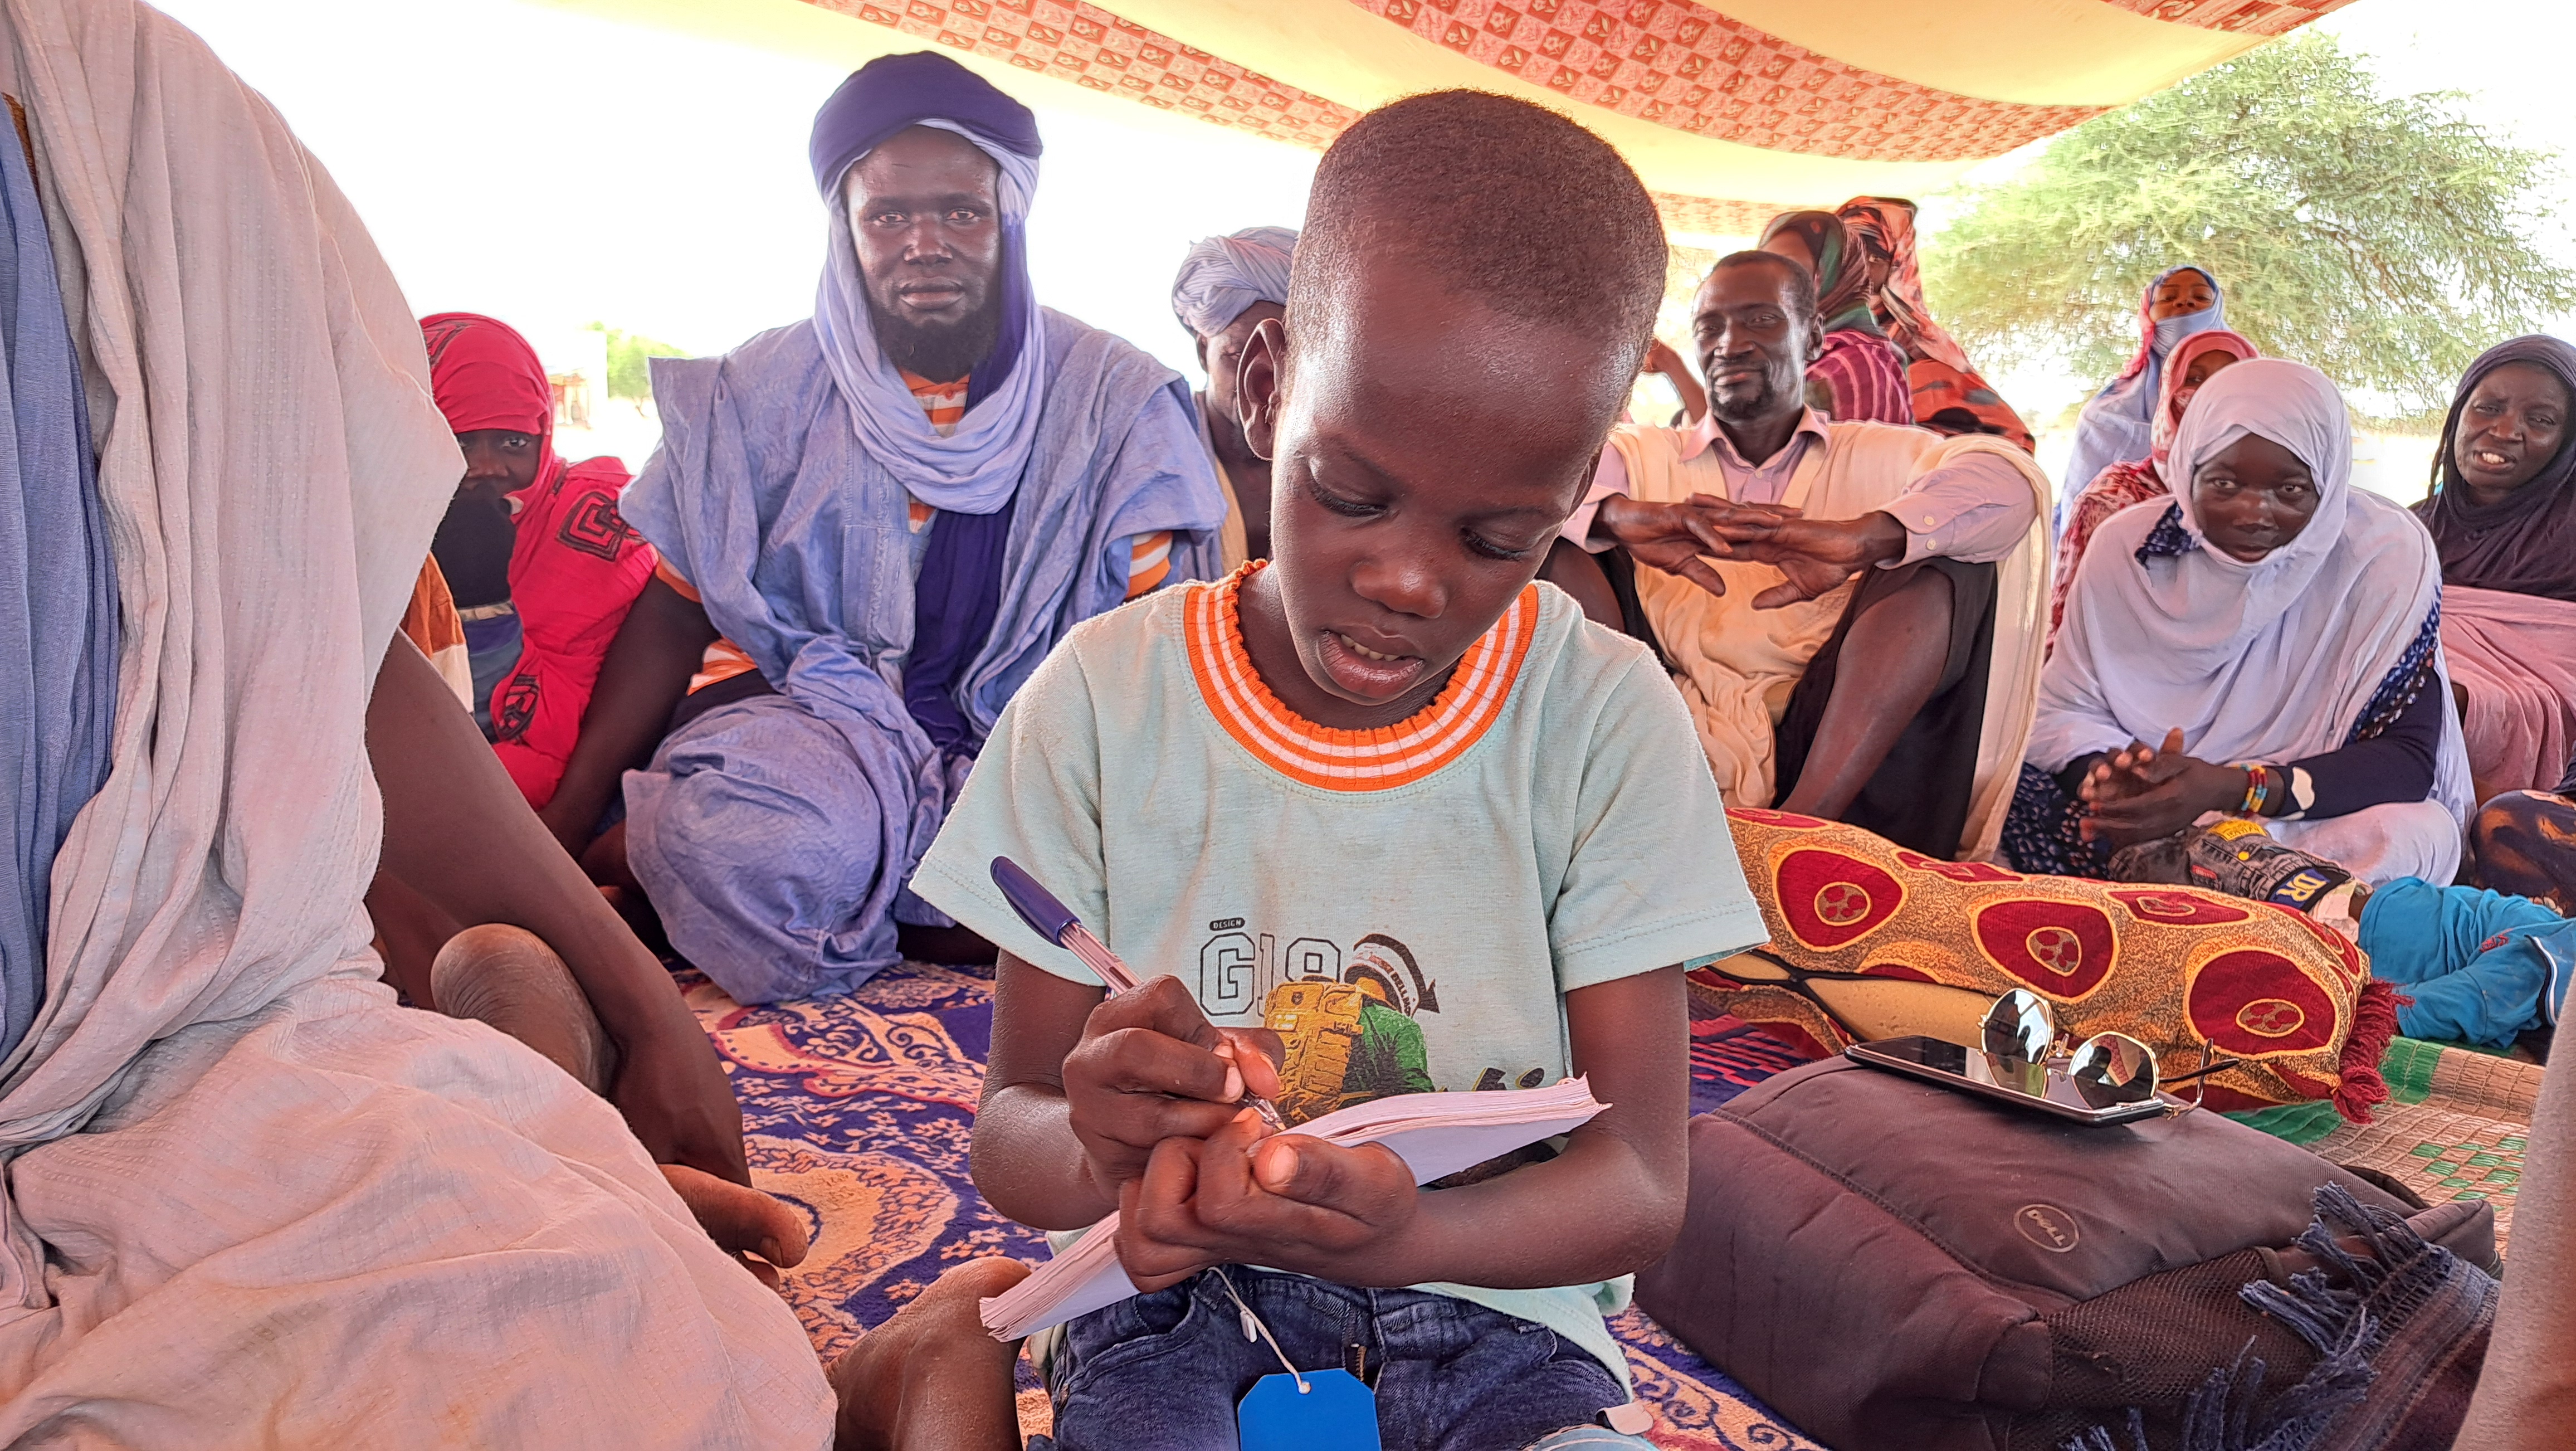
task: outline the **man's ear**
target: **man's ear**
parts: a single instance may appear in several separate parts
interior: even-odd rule
[[[1193,331],[1195,357],[1204,375],[1208,372],[1208,339]]]
[[[1287,353],[1284,319],[1273,318],[1262,321],[1243,347],[1239,364],[1237,410],[1247,443],[1256,456],[1266,461],[1275,459],[1274,440],[1279,416],[1284,404],[1283,376]]]
[[[1819,321],[1811,320],[1805,325],[1805,347],[1803,353],[1803,361],[1810,366],[1821,357],[1822,328]]]

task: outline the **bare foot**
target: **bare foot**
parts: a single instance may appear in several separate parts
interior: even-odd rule
[[[1027,1264],[992,1256],[968,1261],[946,1272],[917,1299],[867,1335],[833,1366],[828,1376],[839,1403],[836,1451],[1017,1451],[1021,1444],[1014,1389],[1018,1344],[995,1341],[980,1322],[979,1301],[1009,1289],[1032,1272]]]
[[[791,1267],[804,1259],[809,1247],[803,1221],[787,1204],[764,1192],[679,1165],[665,1164],[656,1166],[710,1237],[774,1290],[781,1282],[776,1268]]]
[[[544,940],[519,927],[488,923],[464,928],[446,941],[429,970],[430,997],[447,1016],[479,1020],[539,1051],[594,1093],[604,1095],[615,1071],[615,1049],[570,970]]]

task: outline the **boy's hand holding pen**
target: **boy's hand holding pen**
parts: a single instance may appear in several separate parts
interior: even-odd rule
[[[1063,1089],[1070,1124],[1086,1158],[1090,1178],[1121,1206],[1118,1250],[1130,1278],[1142,1290],[1160,1289],[1217,1263],[1256,1262],[1361,1283],[1405,1284],[1408,1232],[1417,1221],[1418,1191],[1402,1159],[1382,1146],[1345,1148],[1287,1131],[1274,1106],[1282,1044],[1270,1031],[1214,1027],[1177,977],[1142,980],[1016,863],[997,857],[991,874],[1018,914],[1038,935],[1071,951],[1109,985],[1109,995],[1089,1012],[1081,1038],[1063,1060]]]
[[[1213,1265],[1248,1263],[1312,1274],[1342,1283],[1396,1287],[1429,1279],[1423,1231],[1431,1227],[1420,1191],[1403,1159],[1382,1143],[1346,1148],[1303,1134],[1269,1135],[1248,1108],[1208,1139],[1172,1138],[1154,1147],[1143,1176],[1120,1185],[1117,1251],[1129,1279],[1143,1292],[1159,1291]]]
[[[1268,1134],[1286,1129],[1273,1103],[1280,1089],[1276,1068],[1281,1046],[1269,1031],[1211,1026],[1178,979],[1166,976],[1144,982],[1035,878],[1006,857],[993,859],[991,877],[1022,920],[1043,938],[1069,950],[1101,979],[1111,995],[1090,1015],[1080,1044],[1065,1062],[1066,1090],[1076,1130],[1107,1188],[1141,1173],[1154,1144],[1172,1135],[1203,1139],[1224,1126],[1238,1108],[1253,1111]],[[1210,1059],[1221,1066],[1221,1078],[1209,1083]],[[1120,1095],[1126,1102],[1096,1098],[1090,1090]],[[1078,1075],[1087,1092],[1075,1093]]]
[[[1167,1138],[1207,1139],[1246,1111],[1245,1092],[1276,1094],[1275,1036],[1260,1030],[1220,1029],[1209,1024],[1179,980],[1164,976],[1104,999],[1089,1013],[1080,1039],[1063,1061],[1063,1085],[1070,1123],[1089,1160],[1093,1181],[1113,1200],[1123,1183],[1142,1175],[1155,1146]]]

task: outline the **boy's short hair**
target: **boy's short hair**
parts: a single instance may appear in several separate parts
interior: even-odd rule
[[[1711,270],[1711,275],[1720,270],[1746,265],[1767,265],[1777,269],[1788,279],[1787,298],[1792,310],[1812,330],[1817,321],[1818,300],[1812,273],[1795,259],[1778,253],[1756,249],[1735,252],[1722,257]]]
[[[1641,364],[1665,284],[1668,253],[1661,221],[1644,186],[1613,147],[1565,116],[1528,102],[1478,90],[1450,90],[1401,99],[1365,115],[1338,136],[1317,169],[1290,283],[1290,315],[1326,307],[1331,283],[1371,254],[1403,253],[1438,270],[1454,294],[1472,297],[1507,315],[1565,327],[1592,329],[1633,349]]]

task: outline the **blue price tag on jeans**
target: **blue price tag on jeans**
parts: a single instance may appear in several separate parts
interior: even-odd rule
[[[1306,1390],[1300,1393],[1298,1377],[1283,1373],[1262,1377],[1238,1405],[1238,1432],[1241,1451],[1382,1451],[1373,1394],[1368,1386],[1345,1370],[1333,1369],[1304,1374]]]

